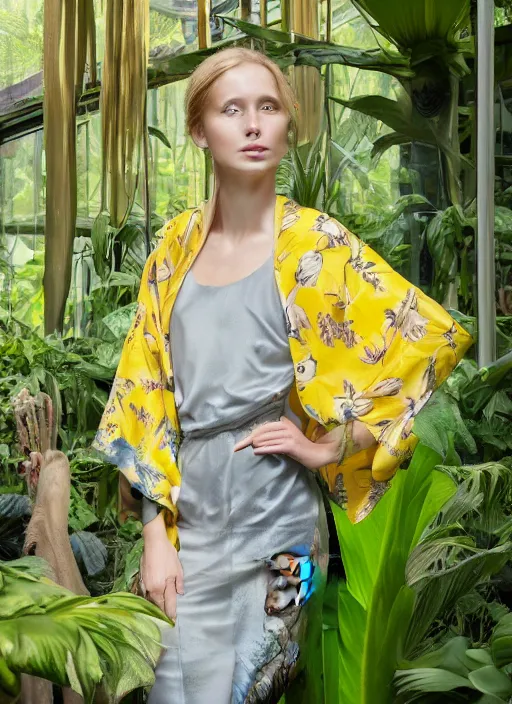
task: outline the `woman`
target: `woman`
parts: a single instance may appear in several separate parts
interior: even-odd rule
[[[160,246],[149,256],[142,278],[138,310],[126,343],[95,445],[120,467],[136,495],[143,496],[144,549],[140,579],[149,598],[176,621],[169,633],[149,699],[150,704],[183,704],[277,702],[306,661],[311,664],[320,644],[320,607],[327,568],[327,529],[320,485],[357,521],[365,517],[389,486],[389,480],[415,443],[410,429],[415,415],[455,365],[472,340],[442,308],[399,276],[379,257],[331,217],[275,195],[275,174],[296,126],[292,92],[280,70],[261,53],[234,47],[210,56],[191,76],[187,94],[187,124],[195,144],[212,152],[216,185],[212,201],[178,215],[162,229]],[[311,677],[294,696],[294,701],[320,702]]]

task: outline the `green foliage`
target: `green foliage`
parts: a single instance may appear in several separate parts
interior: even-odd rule
[[[1,467],[5,470],[16,461],[17,455],[15,448],[15,424],[10,400],[25,386],[34,395],[40,390],[46,391],[58,403],[61,399],[64,415],[61,437],[65,451],[72,450],[79,438],[86,440],[94,430],[107,400],[108,383],[114,375],[116,358],[119,353],[121,341],[106,342],[89,338],[66,342],[60,339],[49,337],[45,341],[23,325],[14,323],[8,328],[0,326],[0,396],[2,400],[0,407],[0,436],[9,449],[7,458],[0,456]]]
[[[414,432],[424,444],[439,452],[446,462],[455,464],[499,460],[506,454],[512,454],[512,440],[510,433],[512,414],[512,377],[509,373],[512,366],[512,361],[509,355],[508,361],[502,361],[484,370],[479,371],[475,362],[465,359],[456,368],[444,385],[437,390],[429,403],[418,416],[415,422]]]
[[[432,699],[432,692],[448,692],[461,687],[473,689],[476,697],[459,701],[479,701],[481,696],[509,696],[503,686],[503,672],[508,672],[511,640],[505,627],[496,630],[502,660],[484,661],[496,636],[491,634],[496,623],[505,617],[504,624],[509,624],[508,609],[501,603],[510,588],[510,562],[512,558],[512,457],[503,457],[503,450],[510,451],[510,372],[511,357],[480,371],[472,361],[463,360],[415,421],[414,431],[421,442],[408,469],[397,474],[391,487],[365,521],[352,526],[344,513],[331,503],[347,578],[338,582],[339,644],[330,639],[339,656],[339,670],[330,665],[331,676],[338,678],[340,703],[355,704],[367,702],[458,701],[454,699]],[[463,673],[449,666],[452,645],[439,651],[457,635],[475,661]],[[395,667],[400,670],[397,680],[399,691],[395,696],[391,687]]]
[[[59,586],[44,576],[45,562],[32,557],[6,563],[0,562],[0,693],[14,700],[20,688],[20,673],[27,673],[41,677],[63,686],[70,686],[84,698],[86,704],[92,704],[96,689],[101,683],[111,702],[118,702],[129,692],[139,687],[148,686],[154,682],[154,668],[161,652],[159,625],[172,624],[152,603],[132,594],[118,593],[98,598],[78,596]]]
[[[446,475],[433,470],[439,457],[432,450],[419,446],[408,470],[397,474],[391,488],[368,517],[361,523],[353,525],[342,511],[331,503],[347,576],[347,589],[343,588],[340,597],[342,614],[354,613],[348,624],[340,624],[342,644],[340,656],[343,667],[350,668],[352,674],[348,679],[341,678],[341,700],[349,704],[392,701],[390,688],[397,662],[403,655],[403,645],[414,607],[414,590],[406,583],[406,564],[412,550],[417,544],[424,530],[455,491],[455,485]]]
[[[414,661],[403,663],[396,674],[396,685],[400,704],[423,700],[418,693],[437,692],[440,702],[451,701],[445,694],[457,689],[467,690],[464,701],[473,702],[480,702],[484,701],[481,695],[487,695],[487,702],[509,702],[512,694],[512,682],[510,678],[510,667],[512,663],[512,614],[507,614],[498,623],[492,633],[490,647],[472,648],[468,639],[461,636],[453,637],[439,648]]]

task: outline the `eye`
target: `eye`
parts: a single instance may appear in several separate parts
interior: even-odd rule
[[[228,106],[224,111],[225,114],[232,115],[239,110],[237,108],[233,106]]]
[[[276,109],[277,108],[273,105],[271,104],[267,104],[263,106],[263,108],[265,111],[268,107],[269,111],[275,111]]]

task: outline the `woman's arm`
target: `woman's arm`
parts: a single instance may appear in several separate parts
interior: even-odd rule
[[[251,432],[247,437],[237,443],[234,447],[234,453],[252,445],[254,449],[254,454],[287,454],[308,468],[313,471],[334,462],[340,464],[342,460],[377,443],[374,438],[361,421],[352,421],[344,426],[339,426],[325,434],[315,442],[309,440],[293,422],[283,415],[279,421],[264,423]]]
[[[143,526],[143,533],[144,549],[141,564],[141,578],[146,597],[154,603],[172,619],[176,619],[176,609],[177,593],[184,594],[183,570],[176,549],[168,539],[163,512],[160,512]]]
[[[354,420],[345,425],[338,426],[325,434],[316,441],[315,444],[327,447],[328,451],[326,456],[327,460],[324,464],[330,464],[335,462],[339,464],[345,459],[361,451],[377,445],[377,442],[372,434],[361,421]]]

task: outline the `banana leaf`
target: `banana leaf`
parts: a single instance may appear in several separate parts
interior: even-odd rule
[[[173,624],[150,602],[129,593],[120,593],[99,597],[80,597],[54,583],[46,576],[47,566],[40,558],[29,557],[7,563],[0,562],[0,696],[15,696],[19,691],[21,673],[28,673],[62,686],[71,686],[73,690],[83,696],[86,704],[92,704],[97,685],[101,682],[112,703],[118,702],[129,692],[136,688],[151,685],[154,681],[154,668],[162,649],[160,642],[160,627]]]
[[[265,52],[278,63],[282,68],[293,65],[305,65],[320,68],[325,65],[332,64],[339,64],[383,72],[401,78],[411,77],[415,75],[409,64],[409,60],[396,52],[386,51],[382,49],[364,50],[314,40],[304,36],[261,27],[232,17],[222,16],[223,21],[238,29],[247,36],[265,42]],[[298,41],[292,41],[295,36]]]
[[[340,676],[341,701],[356,704],[391,703],[391,685],[396,667],[403,655],[403,644],[414,606],[415,592],[406,584],[406,565],[410,554],[419,541],[424,530],[456,491],[455,483],[447,474],[433,470],[440,458],[438,454],[419,444],[407,471],[400,471],[394,479],[391,487],[368,517],[356,526],[350,523],[345,514],[331,502],[347,577],[347,592],[340,592],[340,628],[342,634],[341,662],[346,664],[345,678]]]

